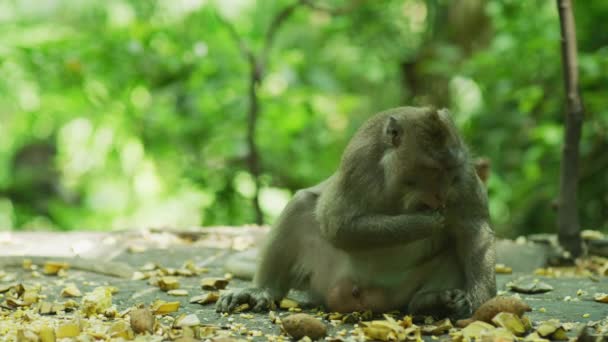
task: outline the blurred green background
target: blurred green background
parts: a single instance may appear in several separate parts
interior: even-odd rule
[[[257,54],[264,44],[265,35],[275,16],[293,1],[198,0],[0,0],[0,229],[111,229],[141,227],[185,227],[203,225],[239,225],[256,221],[251,199],[255,191],[255,181],[248,170],[247,123],[249,64],[226,24],[231,24],[239,37]],[[315,0],[316,6],[299,6],[277,31],[258,93],[261,108],[255,139],[260,153],[260,203],[266,223],[272,221],[295,190],[315,184],[332,173],[351,134],[372,113],[395,106],[430,104],[450,107],[474,154],[490,158],[492,165],[489,187],[493,220],[501,237],[555,230],[553,202],[557,192],[565,104],[560,53],[559,23],[555,0],[481,0]],[[582,91],[587,113],[582,142],[580,211],[582,228],[608,229],[608,0],[575,1]]]

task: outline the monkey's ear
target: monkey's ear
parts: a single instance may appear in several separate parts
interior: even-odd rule
[[[403,129],[399,124],[396,118],[390,115],[385,126],[384,133],[386,141],[394,147],[399,146],[401,142],[403,134]]]
[[[445,122],[444,119],[446,113],[443,113],[447,110],[441,109],[431,108],[430,115],[430,119],[432,123],[430,126],[431,127],[430,132],[433,137],[439,141],[444,141],[449,133],[450,130],[448,126]]]

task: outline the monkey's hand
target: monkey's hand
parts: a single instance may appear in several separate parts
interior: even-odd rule
[[[445,231],[446,221],[444,212],[440,210],[437,210],[433,211],[429,214],[427,219],[429,220],[428,227],[431,228],[433,235],[441,234],[445,233]]]
[[[440,293],[440,300],[447,310],[450,318],[457,318],[455,319],[471,317],[472,313],[472,304],[470,299],[464,290],[457,289],[452,289],[450,290],[446,290]]]
[[[242,304],[248,304],[254,312],[258,312],[266,310],[272,310],[276,308],[275,299],[268,290],[262,288],[252,287],[234,290],[233,290],[223,294],[222,295],[216,304],[216,312],[231,312],[238,306]]]

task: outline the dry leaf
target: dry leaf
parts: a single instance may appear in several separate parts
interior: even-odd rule
[[[60,295],[63,297],[81,297],[82,295],[81,291],[79,290],[75,284],[71,283],[66,286],[66,287],[62,289]]]
[[[279,307],[282,309],[287,310],[293,308],[297,308],[299,307],[299,303],[297,301],[287,298],[283,298],[280,302]]]
[[[67,322],[69,323],[64,323],[59,325],[56,330],[56,337],[57,339],[66,338],[70,338],[75,337],[79,335],[81,330],[80,328],[80,324],[77,322]]]
[[[553,290],[552,286],[546,283],[533,281],[528,283],[519,283],[515,282],[507,284],[507,285],[511,291],[516,292],[528,294],[534,294],[545,293]]]
[[[596,293],[594,296],[594,300],[597,302],[604,303],[608,303],[608,294],[606,293]]]
[[[190,303],[205,304],[216,303],[219,298],[220,297],[219,292],[208,292],[208,293],[201,295],[193,297],[189,300]]]
[[[495,267],[495,272],[499,274],[512,274],[512,268],[503,264],[496,264]]]
[[[180,285],[179,280],[175,277],[171,276],[167,276],[165,277],[161,277],[158,281],[158,286],[159,286],[161,290],[166,291],[177,289],[181,286]]]
[[[88,317],[97,314],[102,313],[106,310],[111,307],[112,303],[112,290],[108,287],[103,286],[95,288],[92,292],[85,294],[82,300],[82,311],[84,315]]]
[[[180,328],[197,326],[201,323],[197,315],[195,314],[191,314],[187,315],[182,315],[175,320],[173,326],[176,327]]]
[[[482,321],[487,323],[491,323],[494,316],[501,312],[509,312],[521,317],[526,312],[531,311],[531,308],[519,298],[502,296],[497,296],[487,301],[476,310],[471,319],[460,320],[455,324],[459,327],[463,327],[475,321]]]
[[[152,304],[152,309],[155,314],[162,315],[164,315],[170,313],[178,311],[181,303],[176,301],[174,302],[168,302],[160,300],[158,300]]]
[[[518,316],[512,313],[505,312],[501,312],[496,315],[492,320],[492,321],[496,326],[504,328],[516,335],[521,336],[526,332],[526,328],[524,324]]]
[[[46,261],[43,268],[43,273],[49,275],[57,275],[60,270],[65,270],[69,268],[71,266],[67,263],[63,262],[50,261]]]
[[[420,328],[423,335],[441,335],[446,333],[451,329],[454,327],[449,319],[443,319],[445,320],[438,321],[431,325],[426,325]],[[409,321],[409,326],[411,326],[411,317]],[[405,316],[408,317],[410,316]]]
[[[173,289],[175,290],[170,290],[166,293],[173,296],[188,296],[188,291],[183,289]]]
[[[225,289],[229,281],[227,279],[223,278],[203,278],[201,281],[201,285],[203,290],[218,290]]]

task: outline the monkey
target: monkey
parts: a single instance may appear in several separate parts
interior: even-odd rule
[[[375,114],[359,128],[345,149],[338,170],[326,180],[315,186],[297,192],[276,221],[260,254],[253,287],[228,291],[222,295],[215,308],[221,312],[229,312],[241,303],[247,303],[256,311],[269,309],[291,289],[304,289],[314,301],[323,304],[331,311],[343,312],[369,310],[379,312],[403,310],[409,313],[458,318],[468,316],[481,304],[496,294],[494,237],[490,224],[486,192],[465,146],[447,110],[411,107],[399,107]]]

